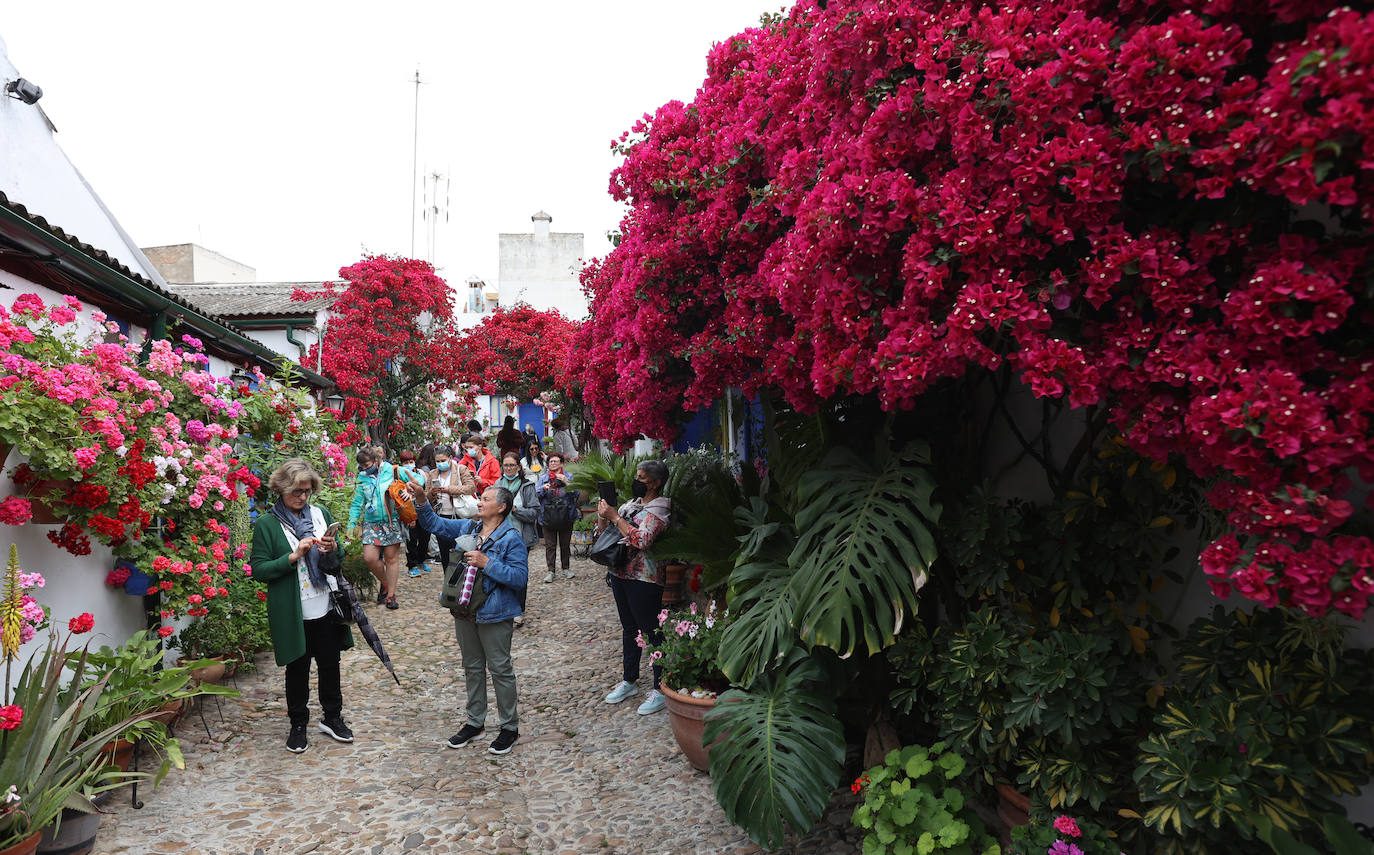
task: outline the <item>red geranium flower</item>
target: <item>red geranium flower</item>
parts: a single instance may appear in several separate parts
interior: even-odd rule
[[[90,631],[93,627],[94,623],[94,616],[90,613],[83,613],[69,620],[69,629],[72,634],[83,634]]]
[[[16,705],[0,706],[0,730],[13,730],[17,728],[21,725],[23,717],[23,709]]]

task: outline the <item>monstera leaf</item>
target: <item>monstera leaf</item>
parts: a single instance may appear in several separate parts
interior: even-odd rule
[[[930,457],[924,443],[915,442],[896,452],[881,450],[870,460],[843,448],[834,449],[818,467],[801,478],[796,530],[800,534],[787,562],[796,570],[788,589],[796,592],[794,624],[807,646],[826,646],[845,657],[857,652],[875,654],[893,642],[908,611],[915,611],[917,591],[924,583],[937,552],[929,526],[938,520],[940,508],[930,500],[935,484],[926,467]]]
[[[760,497],[751,497],[750,502],[735,509],[735,527],[745,532],[738,537],[737,565],[730,575],[730,611],[735,617],[723,636],[718,656],[721,668],[734,685],[749,688],[758,675],[798,644],[793,620],[798,596],[792,588],[794,572],[785,559],[796,536],[789,523],[780,520],[781,512]]]
[[[782,666],[758,679],[753,691],[733,690],[723,694],[706,718],[704,741],[711,747],[709,756],[714,793],[728,820],[744,829],[757,844],[773,849],[784,843],[785,824],[798,833],[806,833],[820,817],[839,781],[845,745],[841,724],[836,716],[832,689],[820,664],[795,647]]]

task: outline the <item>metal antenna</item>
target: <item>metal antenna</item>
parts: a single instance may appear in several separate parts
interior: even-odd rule
[[[436,243],[436,228],[442,213],[444,222],[448,222],[448,176],[436,171],[428,174],[426,178],[425,209],[425,218],[427,226],[427,260],[433,263]],[[444,199],[440,201],[440,182],[444,183]]]
[[[410,255],[413,259],[415,253],[415,228],[416,224],[415,215],[417,206],[416,197],[418,178],[418,99],[421,80],[418,67],[414,76],[415,92],[414,109],[413,146],[412,169],[411,242]]]

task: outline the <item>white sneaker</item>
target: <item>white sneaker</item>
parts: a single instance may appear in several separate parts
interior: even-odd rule
[[[575,573],[569,569],[562,570],[562,578],[570,580],[575,578]]]
[[[666,700],[662,693],[656,690],[651,690],[647,695],[645,701],[638,707],[637,712],[640,715],[648,715],[663,709],[666,705]]]
[[[553,583],[555,579],[555,576],[553,572],[548,572],[544,580],[545,584]]]
[[[637,684],[625,681],[621,681],[604,699],[606,704],[617,704],[639,693],[639,688]]]

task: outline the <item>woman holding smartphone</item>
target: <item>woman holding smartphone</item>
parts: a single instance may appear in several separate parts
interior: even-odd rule
[[[328,619],[329,593],[337,584],[320,569],[320,556],[336,548],[335,534],[338,528],[327,509],[309,503],[309,497],[322,489],[322,480],[309,463],[300,458],[289,458],[271,474],[267,485],[277,499],[270,509],[260,513],[254,527],[250,561],[254,577],[267,583],[268,618],[276,663],[285,667],[285,690],[290,729],[285,748],[292,753],[301,753],[309,746],[307,738],[310,664],[313,659],[317,671],[319,700],[323,715],[317,728],[337,741],[349,743],[355,738],[342,717],[343,702],[340,677],[340,651],[354,646],[349,626]]]

